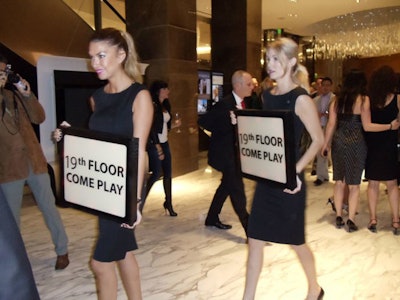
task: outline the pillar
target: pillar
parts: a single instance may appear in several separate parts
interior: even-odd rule
[[[181,175],[198,169],[198,142],[197,109],[197,75],[196,32],[196,0],[126,0],[126,9],[127,31],[131,33],[134,39],[141,62],[150,64],[146,71],[146,83],[150,85],[153,80],[160,79],[168,82],[170,90],[170,99],[173,117],[175,113],[180,113],[182,123],[179,133],[177,129],[172,129],[169,135],[169,139],[172,155],[172,164],[173,176]]]
[[[211,24],[212,48],[211,57],[212,55],[212,70],[224,72],[224,94],[231,91],[231,77],[234,72],[239,69],[246,70],[260,81],[261,79],[261,66],[260,62],[261,56],[261,0],[212,0],[212,20]]]

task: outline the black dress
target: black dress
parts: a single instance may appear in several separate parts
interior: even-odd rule
[[[284,192],[282,187],[277,187],[261,181],[257,183],[248,225],[248,236],[255,239],[272,242],[296,245],[300,245],[305,243],[304,218],[306,195],[306,186],[302,173],[300,178],[303,182],[302,189],[297,193],[292,195]],[[298,87],[283,95],[272,95],[269,91],[265,91],[263,95],[265,110],[289,110],[293,112],[294,116],[294,125],[295,145],[298,145],[295,150],[296,154],[296,162],[300,157],[300,141],[304,128],[304,126],[299,117],[294,114],[296,99],[301,95],[308,95],[304,89]]]
[[[397,147],[398,131],[394,130],[386,130],[388,131],[376,132],[366,132],[366,138],[368,150],[365,171],[366,178],[371,180],[382,181],[397,179],[398,167]],[[382,109],[377,109],[371,110],[371,123],[388,124],[397,117],[399,110],[397,106],[396,96],[394,96],[390,103]]]
[[[96,91],[93,95],[95,105],[95,109],[89,120],[89,129],[121,135],[129,137],[133,137],[132,106],[137,94],[145,88],[142,84],[134,83],[127,89],[119,93],[109,94],[105,93],[103,88]],[[133,229],[121,228],[121,223],[99,216],[99,235],[93,257],[95,260],[103,262],[110,262],[124,259],[127,252],[138,249]]]

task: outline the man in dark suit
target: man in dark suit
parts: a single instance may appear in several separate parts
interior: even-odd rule
[[[217,102],[211,110],[199,119],[199,125],[205,129],[211,132],[211,136],[208,155],[208,164],[222,173],[221,183],[217,189],[214,196],[205,221],[205,226],[213,226],[222,229],[229,229],[233,226],[221,223],[219,217],[220,212],[227,197],[229,195],[235,212],[238,216],[245,231],[247,231],[248,213],[246,207],[246,199],[243,182],[238,159],[238,155],[236,146],[237,142],[235,130],[235,126],[231,122],[230,113],[235,110],[244,108],[244,98],[251,95],[253,88],[252,76],[249,73],[242,70],[237,70],[232,76],[232,81],[233,91],[221,101]]]

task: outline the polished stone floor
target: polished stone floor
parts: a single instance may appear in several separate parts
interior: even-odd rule
[[[163,199],[161,182],[156,182],[146,203],[143,223],[135,230],[139,248],[136,252],[141,271],[142,294],[144,300],[230,300],[241,299],[244,286],[247,249],[244,233],[229,201],[227,201],[220,216],[222,221],[234,225],[231,230],[224,231],[204,226],[204,219],[214,192],[219,183],[220,174],[207,167],[202,153],[199,170],[173,179],[174,206],[179,215],[175,218],[165,215],[162,207]],[[336,229],[333,225],[335,216],[326,202],[332,192],[333,182],[316,187],[312,183],[314,179],[307,171],[308,201],[306,220],[307,241],[314,252],[320,282],[326,293],[325,299],[338,299],[342,300],[359,299],[389,300],[400,299],[400,236],[394,236],[390,230],[391,218],[385,188],[381,186],[381,198],[378,208],[378,233],[374,234],[367,230],[368,212],[366,197],[366,183],[362,183],[359,213],[356,222],[361,230],[350,234],[343,229]],[[30,195],[25,195],[21,218],[21,230],[40,295],[42,300],[83,300],[97,299],[93,275],[88,264],[97,232],[95,216],[70,208],[60,209],[70,241],[69,246],[70,264],[66,270],[54,271],[55,255],[48,231],[39,212]],[[285,245],[270,244],[265,247],[265,260],[257,291],[256,299],[288,300],[305,298],[306,291],[305,278],[298,261],[289,247]],[[250,204],[255,183],[245,179],[246,193]],[[122,285],[119,284],[119,299],[126,299]]]

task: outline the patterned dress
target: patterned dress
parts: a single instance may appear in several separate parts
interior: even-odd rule
[[[333,175],[333,180],[336,181],[340,180],[350,185],[359,185],[361,182],[361,177],[365,166],[365,162],[367,154],[367,146],[365,140],[361,119],[361,115],[349,114],[338,114],[337,119],[337,126],[332,141],[332,147],[331,151],[332,155]]]

